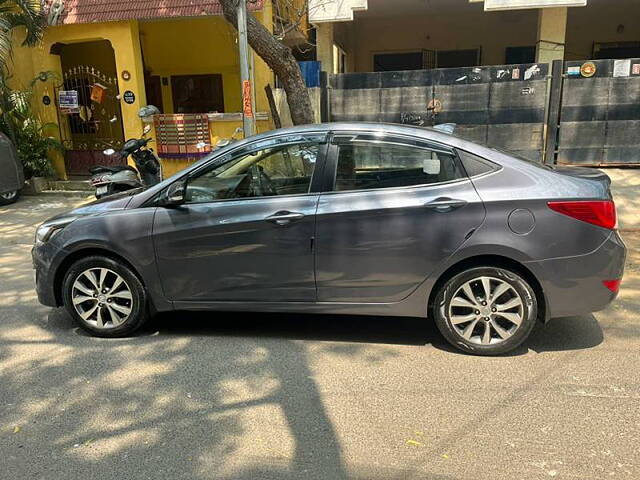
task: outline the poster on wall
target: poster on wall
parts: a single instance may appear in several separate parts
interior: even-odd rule
[[[489,11],[523,9],[552,8],[557,7],[579,7],[587,5],[587,0],[484,0],[484,10]]]
[[[78,92],[77,90],[61,90],[58,94],[58,105],[60,109],[61,113],[68,114],[79,113]]]
[[[251,82],[247,80],[243,80],[243,113],[245,117],[252,118],[253,116],[252,101],[251,94],[252,96],[251,89]]]
[[[93,102],[99,103],[103,103],[106,97],[107,87],[99,83],[95,83],[91,88],[91,93],[90,97]]]

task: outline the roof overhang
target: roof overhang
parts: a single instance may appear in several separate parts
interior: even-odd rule
[[[161,2],[154,0],[43,0],[44,8],[47,13],[49,24],[54,25],[92,23],[139,19],[151,19],[181,17],[194,17],[216,15],[222,15],[222,8],[218,0],[165,0]],[[264,0],[250,0],[248,4],[248,10],[253,11],[262,9]]]
[[[484,11],[491,11],[510,10],[523,9],[553,8],[562,7],[582,7],[587,5],[587,0],[469,0],[470,3],[484,2]]]

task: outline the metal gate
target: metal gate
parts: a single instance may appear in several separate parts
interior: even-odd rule
[[[640,59],[617,60],[568,61],[564,64],[557,153],[557,163],[598,166],[640,165]]]
[[[548,94],[548,78],[549,68],[547,64],[510,65],[392,72],[339,74],[329,76],[329,120],[334,121],[366,121],[404,123],[423,125],[452,122],[458,124],[457,134],[473,140],[508,149],[534,160],[542,160],[544,147],[544,128]]]
[[[106,156],[101,152],[107,148],[118,149],[123,143],[124,137],[117,78],[108,76],[91,66],[78,65],[63,72],[63,83],[58,87],[56,96],[61,138],[66,149],[65,160],[67,175],[88,175],[88,169],[96,164],[107,165],[122,164],[126,161],[118,155]],[[78,103],[69,107],[67,103],[61,104],[61,92],[76,99]]]

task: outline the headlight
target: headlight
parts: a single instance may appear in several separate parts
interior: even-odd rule
[[[68,225],[76,219],[76,217],[67,217],[45,223],[39,226],[36,231],[35,240],[36,243],[44,243],[48,241],[54,234],[62,229]]]

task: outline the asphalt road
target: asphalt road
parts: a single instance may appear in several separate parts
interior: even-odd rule
[[[526,347],[505,358],[480,358],[457,353],[448,348],[433,326],[421,319],[220,313],[163,315],[134,338],[109,340],[87,337],[76,330],[64,310],[41,307],[35,298],[29,253],[36,224],[78,201],[30,198],[0,209],[0,479],[8,479],[422,479],[640,479],[640,266],[640,234],[623,234],[631,248],[627,275],[617,304],[592,316],[562,319],[536,330]]]

